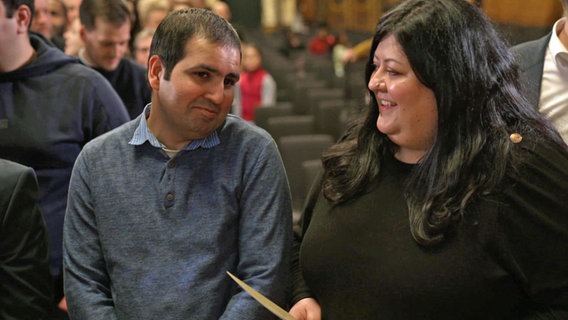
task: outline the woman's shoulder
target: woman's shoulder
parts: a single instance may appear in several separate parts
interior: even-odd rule
[[[516,159],[514,162],[521,179],[523,174],[539,174],[543,179],[560,177],[568,175],[568,146],[555,143],[549,140],[543,140],[536,137],[532,138],[528,137],[513,145],[513,153]],[[568,178],[565,182],[568,183]]]
[[[568,147],[551,142],[529,137],[518,143],[514,144],[513,149],[514,160],[503,181],[503,185],[500,189],[512,200],[516,203],[527,208],[531,207],[537,209],[543,206],[556,208],[558,210],[567,210],[568,182]]]

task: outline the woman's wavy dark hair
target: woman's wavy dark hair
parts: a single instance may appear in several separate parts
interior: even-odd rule
[[[373,70],[373,57],[378,44],[386,35],[394,35],[405,53],[418,79],[435,93],[438,111],[438,123],[437,134],[432,146],[411,173],[405,191],[412,235],[418,243],[427,246],[439,243],[460,218],[469,203],[495,189],[503,179],[507,170],[515,168],[517,162],[509,136],[514,131],[532,139],[543,139],[562,146],[561,138],[536,109],[528,104],[519,91],[519,71],[509,50],[492,25],[479,9],[463,0],[409,0],[403,2],[381,18],[378,24],[366,69],[366,84],[370,80]],[[366,115],[348,129],[344,137],[324,154],[322,158],[325,170],[323,185],[324,196],[333,204],[345,203],[368,191],[379,174],[382,156],[396,152],[397,147],[382,133],[377,130],[378,105],[370,91],[372,98]]]

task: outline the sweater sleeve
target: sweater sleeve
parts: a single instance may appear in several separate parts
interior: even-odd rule
[[[510,181],[511,186],[505,189],[505,200],[499,215],[496,246],[498,246],[499,258],[518,280],[526,295],[526,301],[519,311],[520,319],[568,319],[568,152],[557,147],[539,146],[533,150],[527,150],[524,163]]]
[[[245,180],[240,201],[239,237],[238,248],[239,261],[236,270],[230,270],[235,275],[280,306],[284,308],[286,301],[286,287],[289,280],[290,251],[292,239],[292,207],[288,184],[282,161],[275,143],[271,138],[266,144],[258,146],[258,150],[262,150],[252,162],[244,175]],[[276,319],[273,315],[252,299],[248,293],[240,290],[231,299],[225,311],[220,319],[227,320],[248,318],[253,319]]]
[[[83,151],[76,161],[71,178],[66,216],[64,223],[63,244],[63,258],[65,277],[65,291],[70,318],[81,319],[116,319],[111,292],[111,286],[110,279],[106,271],[106,266],[98,234],[93,202],[90,193],[89,183],[90,179],[89,164]]]

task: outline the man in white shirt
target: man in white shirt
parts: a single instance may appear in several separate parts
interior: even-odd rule
[[[551,33],[539,39],[519,44],[512,48],[513,53],[517,56],[517,60],[521,68],[522,77],[525,82],[525,94],[528,100],[544,115],[551,121],[560,133],[564,141],[568,142],[568,24],[566,23],[568,15],[568,0],[562,0],[564,16],[555,23]]]

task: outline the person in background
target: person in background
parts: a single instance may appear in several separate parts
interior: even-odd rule
[[[48,0],[35,0],[34,5],[35,9],[34,14],[30,28],[31,31],[34,31],[42,35],[47,39],[51,39],[53,32],[53,28],[51,14],[49,9]]]
[[[81,0],[63,0],[65,4],[67,16],[67,22],[69,25],[74,21],[79,18],[79,9],[81,2]]]
[[[82,0],[80,7],[80,20],[82,25],[80,31],[81,38],[84,44],[78,55],[81,62],[86,65],[91,67],[100,73],[108,80],[119,95],[124,103],[131,118],[135,118],[142,113],[144,106],[150,102],[151,91],[146,78],[146,69],[136,63],[126,56],[129,46],[131,22],[130,17],[130,11],[126,2],[122,0]]]
[[[372,38],[370,38],[362,41],[351,47],[347,47],[342,54],[341,61],[346,64],[362,60],[367,58],[369,54],[372,44]]]
[[[232,21],[232,12],[230,6],[226,1],[218,0],[211,6],[211,10],[215,13],[226,19],[229,23],[230,22],[237,32],[241,41],[246,43],[246,38],[244,30],[244,27],[239,24]]]
[[[228,115],[240,69],[241,45],[236,32],[227,21],[209,10],[193,8],[171,12],[161,23],[154,34],[148,66],[148,79],[153,90],[152,101],[138,118],[85,146],[74,168],[64,229],[65,265],[65,289],[71,319],[84,319],[276,319],[270,313],[237,286],[225,272],[231,272],[278,304],[284,305],[287,291],[292,233],[292,213],[289,189],[283,165],[275,143],[267,132],[233,115]]]
[[[167,15],[170,11],[170,4],[169,0],[138,0],[137,7],[138,17],[141,29],[151,29],[155,30],[159,24]]]
[[[149,29],[147,28],[140,31],[136,36],[133,43],[133,57],[134,61],[145,68],[147,67],[151,44],[154,33],[154,29]]]
[[[227,21],[231,22],[232,17],[232,13],[229,5],[226,1],[218,0],[212,5],[211,10],[215,13],[226,19]]]
[[[349,50],[352,46],[350,42],[349,37],[346,31],[343,31],[338,34],[337,41],[332,50],[332,58],[334,69],[334,73],[337,78],[341,78],[345,76],[345,69],[344,56]]]
[[[318,56],[322,56],[326,55],[330,53],[337,42],[337,37],[331,32],[327,26],[321,25],[316,29],[316,34],[309,39],[308,46],[308,52],[314,55]]]
[[[61,50],[64,50],[64,45],[63,38],[59,36],[56,32],[57,31],[53,24],[52,17],[50,0],[35,0],[34,5],[36,9],[30,28],[30,30],[36,32],[41,35],[52,45],[56,47]]]
[[[62,252],[62,231],[70,177],[73,164],[82,147],[90,140],[126,122],[128,118],[125,108],[119,97],[105,79],[96,72],[84,66],[47,43],[44,37],[28,31],[28,26],[34,14],[34,0],[1,0],[0,20],[3,26],[11,26],[0,31],[0,43],[7,44],[0,47],[0,157],[35,169],[39,184],[39,204],[48,229],[50,249],[50,264],[53,277],[56,303],[63,298]]]
[[[79,19],[75,19],[68,28],[63,35],[65,40],[64,52],[68,55],[74,57],[78,57],[79,52],[84,45],[80,35],[80,31],[81,25]]]
[[[174,11],[184,9],[192,8],[191,3],[190,5],[190,0],[170,0],[171,7],[171,11]]]
[[[276,105],[277,93],[277,85],[274,79],[263,67],[263,59],[261,51],[259,47],[252,43],[243,43],[242,70],[239,81],[235,89],[235,97],[232,112],[247,121],[254,121],[255,109],[261,107],[268,107]]]
[[[37,180],[33,169],[8,160],[0,159],[0,318],[4,320],[35,319],[47,319],[53,311],[53,289],[49,266],[49,246],[46,226],[39,207],[39,193]]]
[[[324,170],[310,192],[293,250],[293,286],[291,314],[299,320],[330,319],[568,319],[568,209],[565,202],[568,191],[568,147],[553,126],[526,101],[521,92],[518,67],[507,46],[481,10],[463,0],[408,0],[402,2],[379,19],[367,64],[365,77],[371,99],[365,113],[322,158]]]
[[[292,31],[292,30],[288,28],[282,30],[283,39],[283,43],[279,46],[278,51],[287,57],[292,59],[301,54],[305,53],[306,46],[304,42],[302,41],[301,34]]]
[[[204,0],[186,0],[190,7],[191,8],[196,8],[209,9],[209,7],[206,1]]]
[[[48,0],[48,5],[49,11],[51,18],[52,27],[51,36],[51,40],[59,49],[64,50],[65,43],[64,40],[64,33],[67,29],[67,17],[66,8],[63,0]]]
[[[512,48],[513,53],[515,54],[520,65],[525,86],[524,88],[527,99],[546,117],[553,123],[567,144],[568,142],[568,25],[567,21],[568,15],[568,0],[562,0],[564,15],[554,25],[551,32],[547,35],[539,39],[519,44]]]

